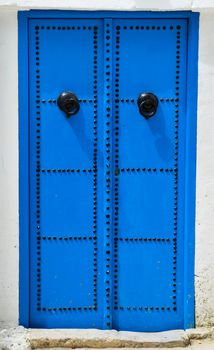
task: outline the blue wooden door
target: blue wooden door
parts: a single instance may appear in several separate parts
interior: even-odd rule
[[[184,169],[186,130],[185,111],[186,105],[187,19],[155,18],[106,19],[100,18],[41,18],[29,19],[29,54],[30,184],[30,326],[48,328],[110,328],[135,331],[157,331],[184,327],[184,212],[185,188]],[[151,93],[156,96],[158,103],[156,112],[150,119],[142,115],[138,106],[138,96],[143,93]],[[78,99],[79,109],[77,114],[70,116],[58,107],[58,97],[63,92],[73,92]]]
[[[144,330],[176,328],[182,327],[183,321],[183,291],[182,287],[183,283],[183,220],[182,209],[183,187],[183,160],[185,117],[186,52],[186,20],[122,20],[115,21],[113,42],[115,75],[114,82],[114,95],[115,99],[114,110],[114,172],[116,168],[114,183],[114,306],[113,321],[114,327],[119,329]],[[151,92],[158,97],[158,106],[156,114],[148,119],[140,115],[137,104],[138,95],[143,92]]]
[[[101,20],[66,20],[35,20],[30,23],[30,49],[31,109],[31,269],[31,325],[35,327],[102,327],[102,314],[104,294],[102,265],[103,257],[103,230],[102,226],[103,214],[103,180],[102,169],[103,165],[102,144],[102,102],[103,96],[102,87],[103,75],[101,62],[103,57],[102,24]],[[80,109],[78,115],[68,118],[58,107],[56,101],[59,94],[65,90],[71,90],[79,97]]]

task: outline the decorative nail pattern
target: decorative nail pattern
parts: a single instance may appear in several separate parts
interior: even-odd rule
[[[92,311],[97,311],[97,284],[98,280],[97,251],[97,179],[98,172],[97,161],[98,127],[98,112],[97,108],[98,100],[98,33],[98,26],[36,26],[35,28],[35,68],[36,90],[35,102],[36,106],[36,190],[36,222],[37,244],[37,311],[83,311],[87,310]],[[51,169],[41,168],[41,142],[40,138],[41,124],[41,106],[47,104],[47,103],[56,106],[57,98],[50,97],[49,99],[41,98],[40,84],[40,40],[39,42],[41,31],[58,30],[58,31],[69,30],[86,30],[90,31],[93,39],[93,63],[92,67],[93,77],[93,94],[92,98],[80,98],[79,103],[89,104],[93,106],[93,168],[89,169],[83,168],[53,168]],[[92,262],[93,274],[93,305],[81,307],[76,306],[74,307],[45,307],[42,304],[42,295],[41,290],[42,286],[41,277],[41,266],[42,262],[41,241],[59,241],[57,242],[87,241],[93,243],[93,258]],[[88,237],[83,235],[79,236],[78,235],[64,236],[56,235],[51,236],[41,235],[40,220],[40,192],[41,174],[50,176],[57,175],[86,175],[91,173],[93,177],[93,220],[92,235]]]
[[[111,162],[111,143],[112,115],[111,93],[112,89],[111,83],[112,79],[112,67],[111,69],[112,61],[112,33],[111,20],[104,20],[104,88],[105,110],[104,123],[105,131],[104,129],[105,149],[105,166],[104,170],[105,174],[105,193],[104,197],[105,205],[104,213],[105,217],[104,230],[105,228],[104,235],[105,259],[104,263],[105,267],[104,276],[105,300],[105,307],[104,316],[105,328],[110,329],[112,324],[112,314],[111,295],[112,291],[111,272],[112,249],[111,238],[111,227],[112,223],[111,210],[111,189],[112,185]]]

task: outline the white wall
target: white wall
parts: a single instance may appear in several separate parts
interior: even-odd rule
[[[197,151],[197,204],[196,208],[197,212],[196,227],[196,275],[195,279],[196,283],[196,309],[198,325],[209,324],[214,324],[214,232],[214,39],[213,35],[214,31],[214,14],[203,14],[200,20],[200,39],[199,62],[199,87],[198,106]]]
[[[41,8],[82,9],[87,9],[91,10],[98,9],[109,9],[116,10],[120,9],[127,10],[190,10],[196,11],[198,10],[205,11],[209,10],[214,10],[214,0],[101,0],[78,0],[80,1],[72,0],[7,0],[0,0],[0,6],[7,8],[20,8],[24,9],[31,8],[35,8],[39,9]]]
[[[0,327],[17,325],[18,321],[18,122],[17,81],[17,16],[15,6],[17,2],[8,0],[9,7],[0,9]],[[214,240],[213,230],[214,226],[214,98],[214,13],[206,12],[201,15],[200,34],[199,81],[198,135],[197,185],[197,212],[196,235],[196,304],[197,326],[214,325],[214,266],[213,262]],[[193,1],[183,0],[173,2],[189,6],[198,3],[197,7],[202,3],[198,0]],[[139,7],[143,5],[143,0],[124,0],[126,4],[138,3]],[[206,6],[210,6],[212,2],[205,0]],[[18,2],[22,5],[33,1]],[[157,0],[152,0],[152,4],[157,4]],[[91,6],[97,2],[90,1]],[[118,0],[116,4],[123,4]],[[67,1],[70,5],[73,1]],[[162,3],[167,4],[166,0]],[[40,0],[36,2],[41,4]]]
[[[11,325],[16,324],[18,317],[18,122],[17,81],[17,18],[15,10],[12,12],[0,12],[0,327],[2,322]]]

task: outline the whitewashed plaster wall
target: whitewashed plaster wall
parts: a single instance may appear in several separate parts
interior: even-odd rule
[[[199,80],[198,103],[197,149],[197,175],[196,232],[196,269],[195,273],[196,291],[196,307],[197,325],[214,325],[214,265],[213,261],[214,251],[214,176],[214,122],[213,118],[214,98],[214,39],[213,35],[214,31],[214,14],[206,14],[201,14],[200,23],[199,60]]]
[[[46,8],[77,9],[96,10],[101,9],[124,10],[177,10],[210,11],[212,8],[214,11],[214,4],[213,0],[101,0],[78,0],[80,1],[72,0],[7,0],[0,0],[0,6],[7,8],[20,8],[24,9],[33,8]]]
[[[155,0],[104,0],[100,1],[94,0],[83,0],[79,1],[65,0],[31,0],[16,0],[0,0],[0,328],[18,325],[18,291],[19,285],[18,270],[19,258],[18,199],[18,117],[17,50],[17,10],[31,8],[48,8],[107,9],[142,10],[146,9],[165,10],[173,10],[177,9],[188,10],[201,10],[200,27],[199,75],[198,120],[197,169],[197,194],[196,245],[196,306],[197,326],[214,325],[214,266],[213,262],[214,238],[214,116],[214,0],[208,0]]]
[[[0,12],[0,327],[4,325],[12,326],[18,323],[18,266],[19,262],[18,245],[19,238],[18,223],[18,113],[17,66],[17,15],[15,11],[10,12]]]

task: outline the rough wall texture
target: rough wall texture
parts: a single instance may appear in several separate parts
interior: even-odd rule
[[[125,10],[188,10],[198,11],[197,10],[205,11],[213,9],[214,11],[214,4],[213,0],[147,0],[84,0],[79,1],[73,0],[11,0],[0,0],[0,6],[15,8],[56,8],[89,9],[93,10],[96,9],[111,9],[116,10],[120,9]]]
[[[18,324],[18,103],[17,98],[18,94],[17,81],[17,14],[15,9],[10,8],[0,11],[0,133],[0,327],[7,326],[14,326]],[[214,14],[208,13],[201,14],[200,37],[199,80],[198,136],[197,186],[197,211],[196,234],[196,304],[197,326],[204,326],[214,324],[214,274],[213,257],[214,237],[213,233],[214,221],[214,129],[214,120],[213,116],[214,104],[214,42],[213,38],[214,26]],[[93,0],[87,2],[91,7],[98,2]],[[133,4],[132,0],[123,0],[126,7],[128,3]],[[184,0],[175,2],[186,5],[188,1]],[[140,7],[144,0],[136,0]],[[9,0],[0,4],[7,3],[17,3]],[[122,1],[117,1],[118,6],[122,7]],[[29,1],[22,1],[22,5],[31,2]],[[157,4],[157,0],[153,0],[151,4]],[[205,0],[206,6],[212,3]],[[67,4],[71,5],[72,1],[68,0]],[[37,0],[37,4],[41,4],[41,0]],[[57,0],[51,2],[57,4]],[[110,5],[115,1],[109,1]],[[198,2],[199,7],[200,0],[194,2]],[[166,5],[167,1],[162,1]],[[173,1],[168,1],[170,5]]]
[[[0,132],[0,326],[4,324],[12,326],[17,324],[18,316],[18,123],[17,114],[18,110],[17,95],[18,94],[17,85],[17,16],[15,12],[5,13],[0,13],[0,125],[1,123]]]
[[[200,39],[199,62],[199,87],[198,104],[197,159],[197,204],[196,208],[197,212],[196,227],[196,274],[195,278],[196,286],[196,307],[197,325],[205,325],[214,324],[214,266],[213,262],[214,240],[214,236],[213,232],[214,226],[214,139],[213,135],[214,131],[214,120],[213,116],[214,100],[214,42],[213,38],[214,26],[214,15],[203,14],[200,20]]]

